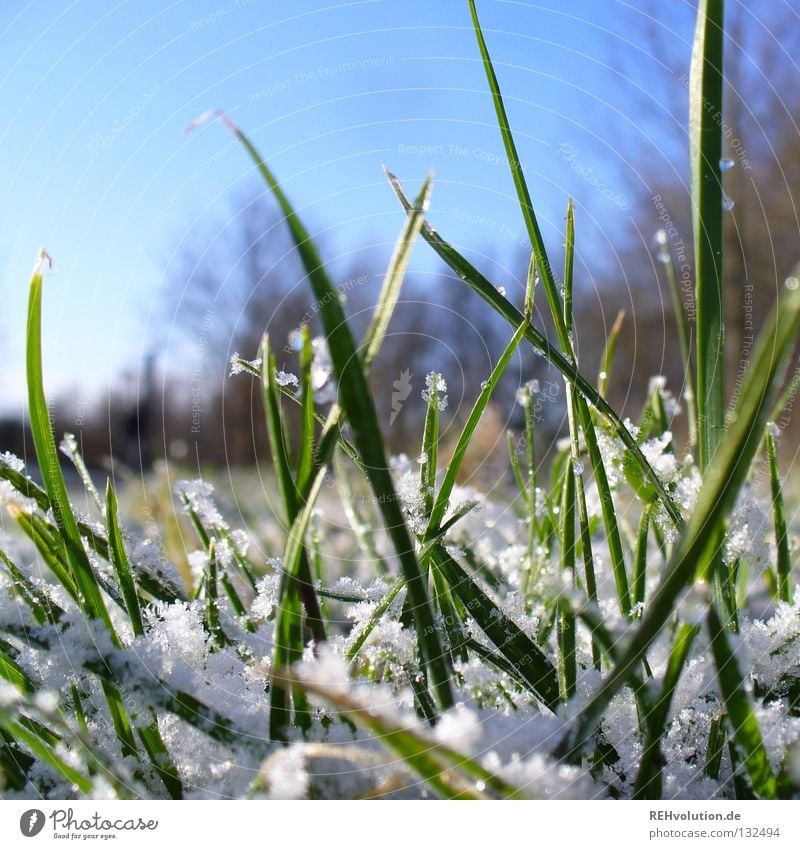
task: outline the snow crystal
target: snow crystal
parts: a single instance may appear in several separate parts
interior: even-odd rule
[[[289,386],[298,386],[299,382],[296,375],[280,370],[276,370],[275,379],[278,386],[286,387]]]
[[[176,494],[185,498],[187,507],[196,513],[201,523],[206,527],[224,529],[228,527],[211,496],[214,491],[213,485],[207,481],[199,480],[179,480],[175,488]]]

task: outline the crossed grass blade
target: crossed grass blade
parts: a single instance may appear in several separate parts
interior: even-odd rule
[[[575,363],[548,342],[542,333],[532,325],[528,325],[524,336],[532,346],[574,386],[576,392],[604,419],[614,436],[620,439],[630,453],[631,459],[641,470],[642,474],[652,485],[670,518],[677,528],[683,528],[684,520],[680,510],[645,457],[636,441],[611,406],[579,371]],[[453,271],[515,329],[520,325],[524,316],[511,302],[464,257],[447,242],[426,222],[422,227],[421,236]],[[412,206],[397,178],[390,173],[389,179],[402,206],[408,212]]]

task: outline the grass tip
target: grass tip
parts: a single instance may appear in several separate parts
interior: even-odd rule
[[[232,132],[238,132],[238,127],[232,120],[224,110],[217,108],[210,108],[205,111],[195,119],[185,126],[183,132],[186,134],[201,126],[211,120],[216,118],[228,127]]]
[[[53,261],[51,256],[43,246],[38,251],[33,270],[33,275],[41,277],[46,269],[52,269],[53,265]]]

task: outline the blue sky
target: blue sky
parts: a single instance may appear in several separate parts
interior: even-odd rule
[[[209,107],[224,108],[251,135],[312,227],[341,258],[365,244],[388,244],[398,234],[403,219],[380,170],[384,163],[414,188],[430,167],[437,176],[430,218],[452,241],[511,256],[523,238],[466,3],[375,0],[348,3],[197,0],[193,2],[5,1],[0,6],[0,94],[4,115],[0,135],[4,179],[0,185],[0,372],[5,407],[23,399],[23,350],[27,281],[38,246],[45,245],[55,260],[45,299],[46,383],[51,394],[69,390],[82,403],[126,367],[136,372],[147,345],[164,286],[177,284],[168,271],[192,228],[223,217],[229,197],[255,181],[249,161],[218,123],[184,135],[183,127]],[[567,196],[577,197],[579,231],[585,232],[582,273],[591,275],[590,251],[601,258],[629,199],[644,182],[627,160],[625,140],[650,132],[627,95],[648,99],[658,114],[657,94],[641,83],[653,62],[628,39],[632,7],[617,0],[537,3],[482,1],[478,8],[503,88],[546,241],[558,251]],[[675,157],[653,137],[653,155],[671,170]],[[623,51],[634,61],[622,75],[612,66]],[[674,37],[682,50],[690,33],[679,27]],[[423,247],[415,260],[422,266],[434,263]]]

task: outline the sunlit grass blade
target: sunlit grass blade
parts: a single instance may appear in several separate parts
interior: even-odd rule
[[[35,692],[36,688],[26,673],[20,667],[16,662],[12,652],[14,651],[11,645],[0,639],[0,677],[14,686],[24,694],[29,694]]]
[[[561,752],[569,754],[569,742],[579,749],[614,696],[624,684],[672,614],[678,597],[697,576],[708,581],[717,559],[720,528],[728,516],[760,444],[767,413],[773,400],[775,389],[800,329],[800,291],[788,291],[773,311],[762,332],[743,386],[736,412],[713,463],[707,472],[690,522],[677,545],[659,584],[648,604],[642,620],[620,660],[597,692],[579,714],[574,731]]]
[[[744,766],[754,791],[759,798],[772,799],[777,797],[777,782],[767,757],[758,723],[738,663],[728,639],[727,633],[719,618],[714,605],[710,603],[708,613],[708,628],[717,674],[717,679],[725,704],[732,733],[733,742],[743,758]]]
[[[30,283],[27,330],[26,363],[30,425],[41,474],[61,537],[61,542],[79,597],[81,607],[89,617],[101,620],[114,641],[119,645],[96,579],[85,553],[60,466],[51,426],[49,411],[44,391],[41,344],[42,338],[41,324],[43,275],[44,267],[51,260],[43,249],[38,257]]]
[[[690,135],[692,182],[692,204],[696,274],[697,336],[697,405],[702,414],[698,420],[701,471],[707,469],[723,436],[725,399],[724,368],[723,193],[720,161],[722,154],[723,71],[723,0],[700,0],[692,54],[690,81]]]
[[[244,147],[280,206],[317,300],[338,384],[339,398],[352,428],[355,442],[382,512],[387,531],[392,541],[406,579],[418,636],[421,656],[440,706],[449,707],[453,700],[448,671],[435,623],[424,577],[416,558],[413,542],[397,497],[388,464],[373,399],[336,289],[327,273],[309,234],[273,175],[256,149],[239,128],[226,118],[227,125]]]
[[[619,310],[615,320],[607,337],[600,363],[600,368],[598,374],[597,390],[604,399],[607,395],[613,368],[617,344],[625,316],[625,310]]]

